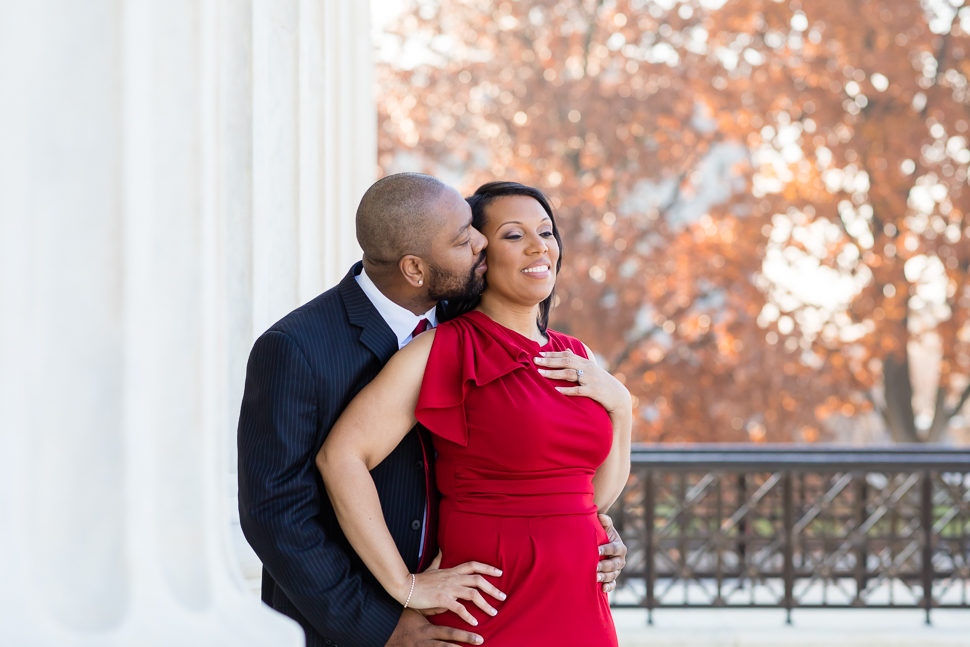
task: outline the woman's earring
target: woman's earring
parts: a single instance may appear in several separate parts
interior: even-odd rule
[[[419,279],[418,283],[420,287],[421,286],[423,285],[423,279]]]

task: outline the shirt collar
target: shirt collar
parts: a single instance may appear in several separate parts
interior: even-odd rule
[[[404,347],[411,339],[411,333],[422,319],[428,319],[431,327],[437,326],[436,308],[432,307],[428,312],[422,315],[415,315],[409,310],[392,301],[381,292],[362,268],[360,273],[356,277],[359,286],[398,339],[399,349]]]

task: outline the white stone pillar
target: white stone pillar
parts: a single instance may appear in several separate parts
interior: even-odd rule
[[[0,6],[0,351],[0,643],[21,646],[118,645],[301,645],[302,633],[295,624],[262,606],[243,583],[227,520],[234,514],[234,490],[225,481],[235,464],[234,439],[246,359],[253,340],[273,321],[336,281],[359,254],[353,235],[353,207],[374,176],[376,157],[367,3],[353,0],[9,0]]]

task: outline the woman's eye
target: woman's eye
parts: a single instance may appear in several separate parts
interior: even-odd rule
[[[517,240],[523,237],[519,234],[510,234],[505,237],[508,240]]]
[[[540,232],[540,236],[546,237],[550,237],[553,236],[553,232],[550,231]]]

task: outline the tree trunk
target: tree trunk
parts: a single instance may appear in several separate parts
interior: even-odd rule
[[[884,420],[889,428],[892,440],[898,443],[908,443],[921,442],[915,423],[915,415],[913,407],[913,390],[910,375],[908,353],[904,350],[900,356],[891,355],[886,358],[883,363],[885,406],[883,413]]]
[[[951,413],[947,408],[945,403],[947,394],[946,390],[943,386],[939,386],[936,397],[933,420],[925,440],[932,443],[939,442],[948,425],[950,419],[955,411]]]

